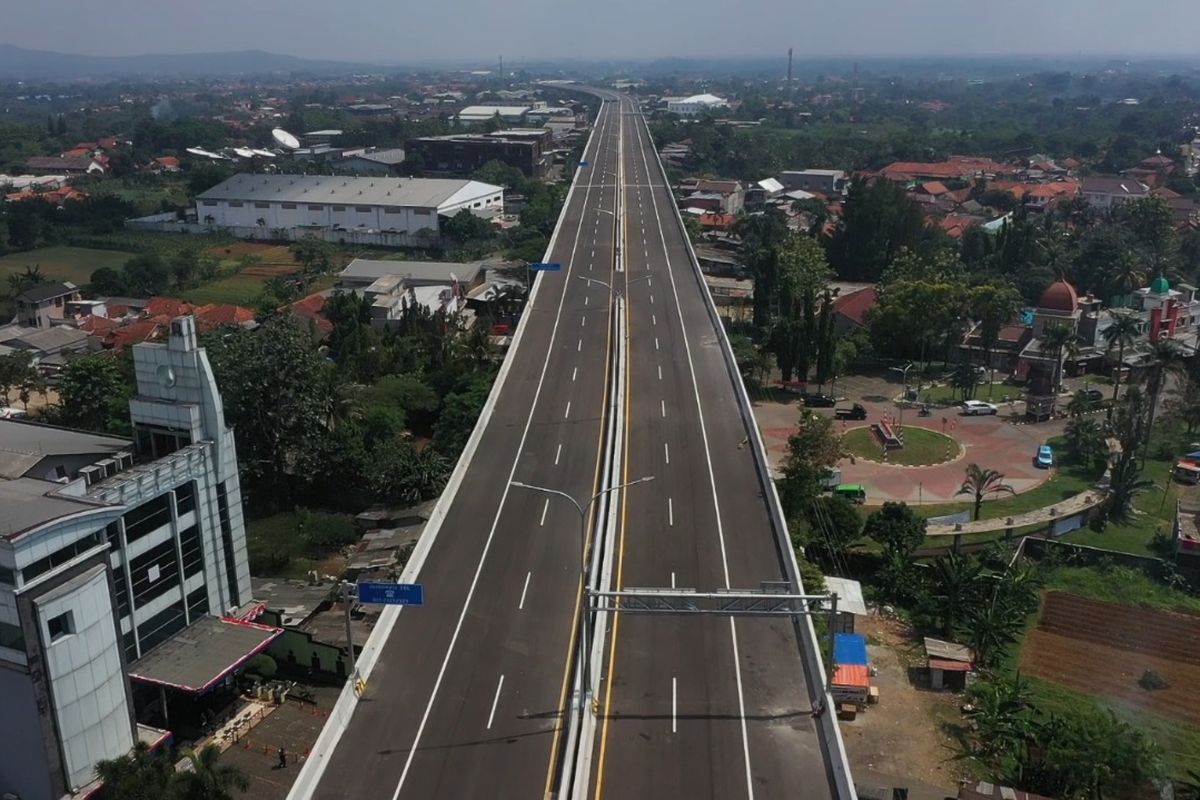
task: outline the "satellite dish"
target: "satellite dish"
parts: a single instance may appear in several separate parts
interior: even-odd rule
[[[294,135],[281,128],[277,128],[272,131],[272,136],[276,143],[285,148],[291,150],[295,150],[300,148],[300,142]]]

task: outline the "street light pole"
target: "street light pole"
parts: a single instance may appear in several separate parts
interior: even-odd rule
[[[583,505],[571,495],[560,490],[528,484],[518,481],[511,481],[511,486],[559,497],[568,500],[578,513],[580,522],[580,578],[581,582],[580,613],[580,641],[578,651],[580,663],[580,684],[579,709],[582,716],[586,708],[586,699],[589,682],[589,654],[590,641],[587,608],[588,574],[587,565],[587,516],[593,504],[599,499],[612,492],[653,480],[655,476],[645,476],[638,479],[607,488],[594,495]]]

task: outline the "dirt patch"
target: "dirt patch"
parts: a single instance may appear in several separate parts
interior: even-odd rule
[[[916,686],[912,678],[922,663],[921,651],[906,623],[891,618],[876,616],[856,617],[856,631],[867,635],[870,660],[877,673],[872,680],[879,689],[880,703],[870,706],[854,720],[840,723],[852,771],[860,770],[901,780],[912,780],[943,787],[955,787],[959,776],[955,761],[955,743],[947,728],[959,721],[958,696],[948,692],[936,692]]]
[[[1200,699],[1193,690],[1200,681],[1200,619],[1193,615],[1132,607],[1091,600],[1060,592],[1047,593],[1039,624],[1026,638],[1021,655],[1021,671],[1083,693],[1124,701],[1193,725],[1200,724]],[[1146,671],[1153,671],[1166,681],[1168,687],[1151,691],[1140,687],[1139,680]]]

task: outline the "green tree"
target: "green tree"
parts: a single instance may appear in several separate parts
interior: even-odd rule
[[[253,331],[240,328],[226,329],[204,340],[224,402],[226,420],[236,432],[239,465],[248,484],[263,491],[271,500],[285,500],[288,495],[288,469],[299,449],[320,433],[329,414],[329,381],[326,374],[332,367],[317,350],[311,338],[287,317],[276,317]]]
[[[250,780],[240,768],[230,764],[221,764],[220,759],[220,751],[215,745],[209,745],[198,751],[187,754],[192,766],[192,770],[175,773],[171,782],[170,797],[174,800],[234,800],[239,794],[248,791],[250,787]]]
[[[782,242],[775,260],[777,272],[775,283],[776,294],[771,300],[773,322],[769,345],[775,356],[784,381],[790,381],[794,373],[800,380],[806,380],[818,343],[816,299],[825,289],[829,275],[824,253],[818,243],[803,234],[793,234]]]
[[[971,463],[966,467],[964,480],[955,495],[972,495],[974,507],[973,518],[977,521],[980,517],[982,504],[988,495],[1003,493],[1014,494],[1015,490],[1012,486],[1004,482],[1005,475],[993,469],[981,468],[977,463]]]
[[[129,431],[128,400],[132,393],[132,387],[117,362],[110,354],[83,355],[70,361],[63,371],[59,386],[60,404],[59,414],[62,424],[91,431],[122,434]]]
[[[7,279],[10,295],[15,296],[34,286],[50,282],[49,278],[41,271],[40,264],[25,265],[22,271],[10,274]]]
[[[822,492],[831,467],[835,465],[841,456],[841,444],[834,431],[832,418],[804,408],[801,412],[797,430],[789,437],[787,453],[782,468],[782,476],[779,482],[781,500],[787,519],[797,519],[808,513],[812,503]]]
[[[89,288],[92,293],[103,295],[122,295],[127,291],[124,277],[120,270],[110,267],[100,267],[91,273],[89,281]]]
[[[973,605],[981,589],[982,566],[974,559],[952,552],[935,558],[930,564],[928,576],[929,596],[938,617],[941,634],[945,637],[953,637],[963,611]]]
[[[446,220],[441,227],[442,236],[447,240],[458,245],[465,245],[473,241],[489,239],[493,234],[493,229],[491,223],[479,216],[466,209],[461,209],[458,213]]]
[[[1020,309],[1021,299],[1019,294],[1011,284],[1005,281],[997,281],[976,286],[969,290],[967,300],[972,318],[978,322],[978,331],[985,358],[985,364],[990,368],[990,381],[994,382],[995,370],[992,358],[992,354],[1002,329],[1016,318]]]
[[[312,236],[305,236],[292,244],[290,250],[294,259],[301,264],[306,279],[325,274],[332,270],[334,248],[332,244],[322,239]]]
[[[829,241],[829,259],[839,277],[845,280],[878,280],[884,270],[904,248],[921,253],[930,237],[920,208],[907,197],[902,187],[888,180],[878,180],[871,184],[857,180],[852,183],[845,201],[841,223]]]
[[[156,252],[138,254],[128,260],[122,270],[124,288],[136,297],[149,297],[162,294],[169,288],[171,281],[171,269]]]
[[[842,561],[849,546],[861,536],[863,521],[853,503],[843,497],[835,495],[814,497],[806,514],[809,528],[812,533],[808,541],[808,547],[816,551],[824,562],[835,566]]]
[[[1068,421],[1064,430],[1064,437],[1067,451],[1072,459],[1084,465],[1092,465],[1103,459],[1107,452],[1104,433],[1100,425],[1092,419],[1075,417]]]
[[[10,392],[31,381],[38,373],[32,362],[32,355],[29,351],[15,350],[10,353],[0,355],[0,405],[8,405]]]
[[[445,397],[440,415],[434,427],[432,445],[441,455],[448,459],[457,459],[473,430],[490,392],[492,375],[486,374],[470,382],[464,389],[452,393]]]
[[[1053,364],[1052,371],[1052,386],[1057,389],[1061,383],[1061,376],[1064,356],[1070,344],[1075,341],[1075,335],[1071,328],[1064,324],[1055,324],[1046,327],[1040,338],[1040,349],[1042,354],[1050,356]]]
[[[185,248],[176,253],[170,260],[170,268],[176,289],[183,289],[188,288],[193,285],[199,271],[199,252],[192,248]]]
[[[1189,375],[1178,383],[1168,399],[1164,403],[1164,408],[1171,417],[1183,423],[1186,427],[1186,434],[1191,435],[1200,424],[1200,382],[1193,375]]]
[[[1149,403],[1142,457],[1144,463],[1153,431],[1154,420],[1160,397],[1169,376],[1179,376],[1184,373],[1188,361],[1188,357],[1177,342],[1170,339],[1160,338],[1152,343],[1143,360],[1145,367],[1145,382]]]
[[[924,541],[927,525],[926,520],[915,513],[905,502],[885,502],[881,508],[869,515],[864,526],[863,533],[870,538],[880,543],[888,551],[902,557],[906,557]]]
[[[105,796],[122,800],[161,800],[168,795],[168,789],[174,774],[173,767],[165,751],[152,751],[147,743],[139,740],[134,745],[132,751],[115,759],[98,761],[96,768],[97,773],[104,783]]]
[[[1115,405],[1118,398],[1122,376],[1124,372],[1124,357],[1126,349],[1133,346],[1137,341],[1141,332],[1141,323],[1134,315],[1125,313],[1113,314],[1110,325],[1102,331],[1102,335],[1105,342],[1106,352],[1109,356],[1115,346],[1117,353],[1116,366],[1113,373],[1114,381],[1112,400]],[[1111,420],[1111,408],[1109,414]]]

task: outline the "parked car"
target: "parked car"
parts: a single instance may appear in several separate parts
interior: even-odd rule
[[[854,420],[865,420],[867,417],[867,412],[864,406],[859,403],[855,403],[851,406],[847,407],[835,408],[834,415],[835,419]]]
[[[1079,394],[1087,400],[1091,402],[1100,403],[1104,398],[1104,394],[1101,390],[1093,388],[1081,389]]]
[[[1040,468],[1047,469],[1051,468],[1054,462],[1052,448],[1046,444],[1041,444],[1038,449],[1035,461],[1036,466]]]
[[[998,407],[993,404],[981,401],[973,400],[967,400],[962,403],[962,415],[993,415],[998,413]]]
[[[836,406],[836,399],[831,396],[819,394],[806,394],[804,398],[805,405],[811,407],[829,408]]]

